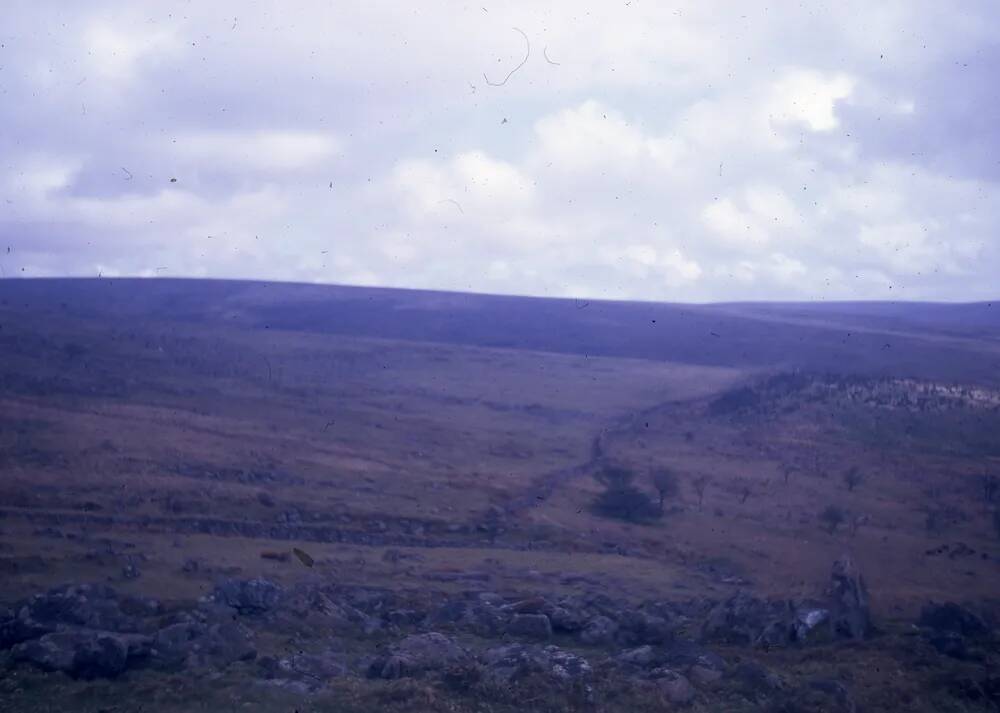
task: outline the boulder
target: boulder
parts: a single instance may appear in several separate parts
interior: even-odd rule
[[[316,654],[300,653],[284,658],[262,657],[258,662],[260,673],[263,677],[282,688],[312,692],[322,687],[332,679],[345,675],[348,669],[339,656],[332,652],[325,652]]]
[[[583,643],[596,646],[606,646],[614,643],[619,627],[617,623],[608,617],[603,615],[599,615],[588,621],[585,627],[580,634],[580,638]]]
[[[853,559],[847,554],[834,562],[828,594],[831,603],[830,610],[831,621],[834,635],[858,640],[866,637],[871,629],[869,597],[865,581]]]
[[[634,645],[650,644],[655,645],[665,643],[673,637],[675,626],[664,617],[639,610],[628,610],[618,618],[619,632],[618,638],[625,644]]]
[[[0,650],[4,650],[22,642],[38,638],[55,630],[53,626],[34,621],[28,615],[27,609],[22,609],[23,616],[9,616],[5,619],[0,621]]]
[[[109,586],[85,584],[81,585],[65,585],[31,597],[18,617],[53,629],[70,626],[106,631],[131,632],[137,630],[137,621],[122,611],[117,593]]]
[[[687,678],[682,674],[671,669],[657,669],[654,673],[656,686],[665,700],[675,706],[687,706],[693,701],[696,695],[696,691]]]
[[[918,622],[919,626],[935,632],[951,632],[961,636],[974,637],[984,636],[990,633],[990,628],[983,619],[973,612],[957,603],[947,602],[943,604],[932,603],[923,607]]]
[[[587,622],[586,616],[577,610],[561,605],[555,605],[550,607],[546,613],[550,620],[552,626],[555,631],[567,632],[571,633],[581,631],[585,626]]]
[[[795,641],[805,643],[817,642],[828,637],[831,619],[830,610],[823,606],[812,603],[801,603],[795,608],[792,626],[792,636]]]
[[[751,662],[745,662],[734,667],[730,673],[730,677],[736,684],[737,689],[747,697],[754,700],[764,699],[785,688],[785,684],[783,680],[761,665]]]
[[[592,668],[586,660],[579,656],[553,645],[544,646],[536,645],[512,644],[488,649],[481,657],[485,668],[484,679],[496,686],[507,686],[525,677],[538,676],[551,683],[562,685],[571,684],[589,678],[592,673]]]
[[[152,637],[149,656],[152,663],[159,668],[174,669],[185,667],[224,667],[234,662],[253,660],[257,653],[248,630],[235,622],[227,621],[209,622],[190,620],[172,624],[161,629]]]
[[[782,602],[767,602],[756,598],[741,590],[728,599],[718,603],[712,607],[703,623],[701,634],[703,639],[742,645],[751,645],[761,643],[772,645],[786,643],[791,634],[788,605]]]
[[[449,666],[465,663],[470,660],[469,653],[450,638],[438,632],[410,635],[392,647],[386,656],[376,658],[369,666],[368,675],[374,678],[392,679],[417,675],[427,671],[444,669]]]
[[[466,631],[485,638],[493,638],[499,636],[504,631],[510,616],[507,612],[485,601],[479,600],[452,600],[444,603],[430,614],[429,620],[430,626]]]
[[[260,614],[272,610],[281,599],[283,592],[278,585],[264,578],[256,578],[249,580],[240,580],[230,579],[223,582],[216,587],[212,597],[215,602],[234,608],[242,615]]]
[[[617,661],[628,666],[639,668],[645,668],[653,665],[658,662],[660,658],[651,645],[645,645],[624,651],[616,657]]]
[[[544,614],[515,614],[508,623],[506,631],[510,635],[517,637],[539,640],[549,640],[552,635],[552,627],[549,618]]]
[[[125,670],[129,655],[129,643],[121,636],[110,632],[85,630],[55,632],[45,635],[38,639],[19,644],[12,650],[14,661],[31,663],[46,671],[60,671],[73,677],[89,679],[101,677],[114,678]]]

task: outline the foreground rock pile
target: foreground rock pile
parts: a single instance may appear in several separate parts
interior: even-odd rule
[[[774,647],[812,646],[842,639],[862,640],[872,632],[867,588],[855,565],[846,559],[836,562],[827,591],[816,599],[765,601],[740,591],[724,601],[648,602],[634,605],[598,594],[513,598],[480,591],[445,597],[424,593],[309,585],[288,590],[266,579],[220,581],[212,593],[195,602],[167,604],[152,599],[123,595],[104,585],[67,585],[0,609],[0,668],[25,666],[82,679],[112,678],[147,669],[210,675],[237,665],[258,684],[310,694],[343,677],[381,681],[412,678],[429,678],[456,691],[502,699],[527,686],[591,702],[599,682],[623,681],[673,705],[684,705],[724,687],[751,701],[769,700],[804,688],[830,710],[854,710],[848,690],[837,681],[791,682],[734,651],[765,652]],[[920,618],[921,636],[943,656],[974,661],[992,641],[992,629],[983,619],[955,604],[930,605]]]

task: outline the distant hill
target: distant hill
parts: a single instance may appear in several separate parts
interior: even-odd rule
[[[306,284],[184,279],[19,279],[0,281],[0,308],[5,317],[53,314],[82,317],[224,323],[252,328],[329,333],[417,341],[674,361],[705,365],[792,369],[901,376],[1000,384],[1000,308],[991,303],[959,304],[888,302],[680,304],[539,298]]]

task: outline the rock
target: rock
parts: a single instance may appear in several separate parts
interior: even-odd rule
[[[129,654],[129,645],[123,637],[109,632],[82,630],[49,633],[36,640],[29,641],[15,646],[12,653],[15,661],[29,662],[47,671],[60,671],[73,677],[90,679],[101,677],[114,678],[125,670]]]
[[[563,685],[586,679],[593,673],[589,663],[581,657],[553,645],[545,646],[517,644],[511,644],[490,649],[483,653],[482,660],[486,668],[484,678],[494,685],[507,686],[520,679],[533,675],[542,677],[550,682]]]
[[[816,642],[824,638],[824,634],[829,631],[830,618],[830,611],[824,607],[802,604],[795,611],[792,627],[792,634],[795,641],[802,642]]]
[[[333,651],[317,654],[301,653],[282,658],[264,657],[259,660],[258,664],[261,675],[280,687],[301,692],[313,692],[322,687],[330,680],[347,674],[347,667]]]
[[[673,636],[675,627],[663,617],[655,615],[642,611],[626,611],[618,620],[619,630],[619,637],[624,643],[633,645],[648,644],[662,644],[670,640]]]
[[[549,608],[546,613],[554,630],[564,632],[577,632],[582,630],[586,624],[586,617],[580,612],[561,605],[557,605]]]
[[[751,662],[745,662],[735,667],[731,673],[731,677],[736,683],[740,691],[745,695],[755,700],[765,698],[786,687],[781,678],[772,673],[762,666]]]
[[[181,665],[190,654],[195,641],[205,634],[206,627],[191,623],[178,623],[160,629],[153,638],[151,656],[158,665],[168,668]]]
[[[689,679],[698,685],[706,687],[713,685],[723,678],[728,668],[724,659],[717,654],[692,641],[686,640],[675,640],[657,649],[660,662],[673,669],[686,672]]]
[[[396,609],[389,612],[386,616],[386,620],[391,624],[397,627],[412,626],[417,624],[426,616],[421,612],[415,610],[405,609]]]
[[[724,677],[724,670],[719,668],[705,665],[699,663],[690,667],[687,673],[690,680],[700,687],[709,688],[717,684]]]
[[[200,564],[198,560],[193,558],[187,558],[184,562],[181,568],[183,572],[188,574],[198,572],[200,568]]]
[[[589,645],[600,646],[613,644],[619,629],[618,625],[613,620],[606,616],[601,615],[591,619],[581,633],[580,636],[582,642]]]
[[[257,655],[249,631],[234,622],[222,621],[211,623],[196,621],[187,621],[173,624],[160,629],[154,636],[151,644],[150,659],[155,666],[167,669],[176,669],[184,666],[197,667],[202,666],[223,667],[237,661],[253,660]]]
[[[547,601],[541,597],[535,597],[527,599],[521,600],[504,607],[504,610],[516,614],[541,614],[546,612],[550,607]]]
[[[4,650],[22,642],[38,638],[54,630],[53,626],[34,621],[27,614],[26,608],[24,612],[25,616],[9,616],[4,620],[0,620],[0,650]]]
[[[453,600],[444,603],[430,615],[429,621],[432,626],[441,626],[470,632],[485,638],[495,638],[504,632],[509,617],[503,610],[483,601],[475,601]]]
[[[616,657],[617,661],[626,665],[641,668],[649,667],[655,664],[659,658],[654,651],[653,647],[649,645],[646,645],[627,650]]]
[[[549,618],[544,614],[517,614],[512,617],[507,626],[507,633],[514,636],[539,640],[549,640],[552,635],[552,627]]]
[[[663,697],[671,704],[677,706],[687,706],[693,701],[696,695],[696,691],[686,677],[679,672],[669,669],[659,669],[654,672],[656,685]]]
[[[830,679],[812,679],[808,684],[807,690],[799,698],[803,708],[811,710],[822,710],[834,713],[856,713],[857,706],[849,691],[841,682]]]
[[[703,639],[721,641],[732,644],[749,645],[760,643],[771,645],[786,643],[791,634],[787,604],[781,603],[767,602],[750,596],[747,592],[740,591],[728,599],[715,605],[709,612],[703,624],[701,634]]]
[[[973,637],[985,636],[990,633],[990,628],[982,618],[968,609],[952,602],[941,604],[929,604],[923,607],[917,625],[936,632],[951,632],[962,636]]]
[[[66,585],[35,596],[29,599],[19,617],[54,629],[63,626],[74,626],[103,631],[130,632],[137,631],[137,623],[134,618],[126,615],[121,609],[117,593],[109,586],[84,584],[82,585]]]
[[[415,675],[432,670],[439,670],[451,665],[461,664],[471,660],[468,652],[448,637],[437,632],[408,636],[391,648],[387,656],[378,658],[369,666],[369,677],[392,679]]]
[[[929,644],[940,654],[960,660],[978,660],[982,658],[981,654],[971,650],[965,637],[953,631],[931,632],[927,639]]]
[[[263,577],[250,580],[227,580],[216,587],[212,597],[214,601],[236,609],[241,615],[248,615],[264,613],[274,608],[278,603],[283,593],[281,587]]]
[[[262,506],[270,508],[275,507],[276,503],[274,499],[268,492],[264,491],[259,491],[257,494],[257,500]]]
[[[864,579],[852,557],[845,555],[834,563],[828,595],[831,601],[831,621],[835,635],[858,640],[866,637],[870,632],[871,627],[868,591]]]

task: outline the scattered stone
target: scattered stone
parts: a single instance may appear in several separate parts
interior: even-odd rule
[[[52,632],[34,640],[19,644],[12,651],[14,660],[31,663],[46,671],[60,671],[73,677],[89,679],[101,677],[114,678],[125,670],[129,654],[129,645],[123,637],[109,632],[84,630]]]
[[[688,706],[696,696],[696,691],[686,677],[679,672],[669,669],[658,669],[653,672],[658,689],[666,701],[676,706]]]
[[[451,665],[467,662],[470,658],[468,652],[448,637],[438,632],[430,632],[408,636],[391,648],[388,655],[377,659],[369,665],[368,676],[376,678],[392,679],[417,675],[430,670],[439,670]]]
[[[639,647],[627,650],[621,653],[616,660],[626,665],[641,668],[649,667],[655,664],[659,658],[651,645],[645,645]]]
[[[596,646],[609,645],[613,643],[620,627],[613,620],[606,616],[601,615],[591,619],[583,630],[580,635],[581,641],[586,644]]]
[[[217,586],[212,596],[214,601],[236,609],[241,615],[250,615],[264,613],[274,608],[282,597],[282,590],[278,585],[264,578],[258,578],[250,580],[227,580]]]
[[[494,685],[507,686],[520,679],[533,675],[538,675],[553,683],[566,684],[588,678],[592,673],[592,667],[584,658],[553,645],[543,646],[535,645],[512,644],[489,649],[481,656],[486,669],[483,677]]]
[[[985,636],[990,632],[990,628],[983,619],[973,612],[962,606],[953,602],[947,602],[943,604],[932,603],[923,607],[918,622],[919,626],[938,632],[952,632],[959,635],[972,637]]]
[[[544,614],[515,614],[508,623],[507,628],[507,633],[514,636],[539,640],[547,640],[551,638],[552,634],[552,627],[549,618]]]

